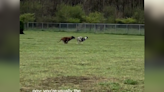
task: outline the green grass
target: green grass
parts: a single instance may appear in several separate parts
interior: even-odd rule
[[[85,33],[64,32],[42,31],[33,31],[29,30],[24,32],[26,34],[20,36],[20,88],[21,92],[30,92],[35,89],[42,90],[48,90],[55,89],[53,90],[70,89],[78,89],[82,92],[143,92],[144,88],[144,36],[124,35],[103,34]],[[76,36],[74,37],[83,36],[87,36],[90,38],[81,44],[77,44],[75,39],[71,40],[68,44],[63,44],[62,42],[58,42],[62,36]],[[133,85],[128,85],[123,82],[129,79],[137,81],[137,84]]]
[[[124,81],[124,84],[135,85],[138,83],[138,82],[131,79],[128,79]]]

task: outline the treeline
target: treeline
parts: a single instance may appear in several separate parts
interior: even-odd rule
[[[33,21],[38,22],[55,22],[79,23],[125,23],[144,23],[144,0],[20,0],[20,19],[24,21],[25,22]]]

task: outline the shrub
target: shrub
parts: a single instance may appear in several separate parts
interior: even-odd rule
[[[24,25],[23,21],[20,21],[20,34],[24,34],[23,30],[24,32]]]
[[[44,22],[42,21],[47,22],[56,22],[55,19],[55,17],[51,16],[40,16],[42,17],[38,17],[36,18],[37,22]]]
[[[136,19],[132,18],[121,19],[117,18],[119,19],[116,19],[116,23],[123,24],[133,24],[137,23]]]
[[[70,23],[79,23],[80,21],[80,19],[76,18],[70,18],[66,20]]]
[[[88,23],[100,23],[105,21],[105,19],[102,13],[98,12],[93,12],[91,13],[87,16],[83,16],[84,21]]]
[[[81,6],[81,5],[72,6],[64,4],[59,5],[57,6],[56,19],[57,22],[62,22],[73,23],[77,23],[82,22],[82,17],[84,14],[84,12]]]
[[[34,22],[35,18],[34,13],[25,13],[20,15],[20,20],[25,23],[30,22]]]
[[[111,16],[107,17],[107,18],[105,22],[108,23],[115,23],[115,17],[114,16]]]
[[[127,18],[126,20],[125,18],[125,23],[128,24],[133,24],[137,23],[136,19],[132,18]]]

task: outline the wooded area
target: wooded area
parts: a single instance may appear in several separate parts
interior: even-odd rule
[[[26,18],[26,22],[32,21],[39,22],[68,22],[73,23],[71,22],[77,23],[81,23],[85,22],[90,23],[144,23],[144,0],[20,0],[20,16],[21,20],[25,20]],[[28,19],[28,16],[31,15],[29,18],[34,17],[33,19]]]

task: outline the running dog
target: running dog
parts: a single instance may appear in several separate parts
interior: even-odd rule
[[[66,45],[70,40],[75,39],[75,37],[73,36],[70,37],[65,37],[61,38],[59,42],[62,40]]]
[[[77,43],[80,44],[78,43],[83,43],[83,41],[84,41],[89,38],[87,36],[85,37],[79,36],[78,38],[77,36]]]

